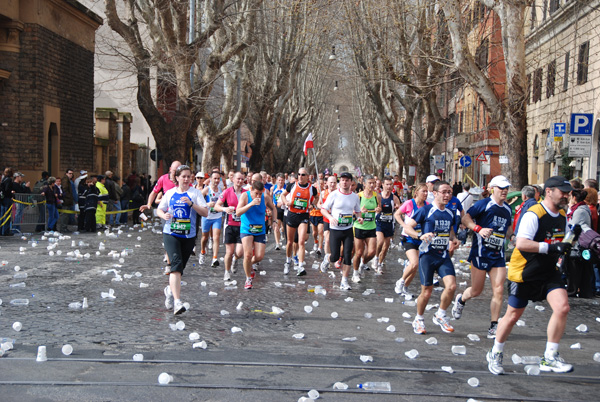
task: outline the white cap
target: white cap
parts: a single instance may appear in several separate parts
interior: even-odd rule
[[[508,180],[505,176],[501,175],[497,175],[499,176],[496,176],[490,181],[489,186],[492,187],[506,188],[511,186],[510,182]]]
[[[426,179],[426,183],[432,183],[436,181],[440,180],[438,176],[434,175],[429,175]]]

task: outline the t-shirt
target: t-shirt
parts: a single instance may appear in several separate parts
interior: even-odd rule
[[[353,224],[353,217],[354,213],[360,214],[360,199],[357,193],[343,194],[338,189],[329,194],[325,202],[322,206],[322,208],[330,212],[331,215],[338,220],[338,225],[334,225],[333,222],[330,222],[330,230],[342,230],[351,229]]]
[[[453,229],[454,215],[452,211],[446,208],[439,210],[435,204],[430,204],[418,209],[412,218],[419,224],[421,224],[423,233],[434,233],[434,238],[432,239],[426,252],[421,251],[420,254],[428,254],[443,258],[448,256],[448,249],[450,241],[450,233]]]
[[[537,232],[539,225],[539,219],[535,212],[530,211],[524,213],[521,217],[518,228],[517,237],[522,237],[531,240],[533,240]],[[554,218],[558,217],[560,213],[555,213],[551,211],[544,207],[549,215]],[[566,224],[562,233],[566,233],[568,229]]]
[[[413,198],[405,202],[399,209],[405,216],[404,222],[407,223],[409,219],[413,217],[416,212],[419,208]],[[417,244],[421,245],[421,241],[419,239],[415,239],[408,235],[403,227],[402,235],[406,237],[406,241],[410,243]],[[420,236],[422,233],[422,229],[420,224],[417,224],[414,228]],[[429,203],[425,202],[425,205],[429,205]]]
[[[181,192],[177,187],[167,191],[160,201],[158,208],[171,214],[172,218],[166,221],[163,227],[163,233],[182,238],[192,238],[196,236],[196,226],[197,212],[191,208],[193,207],[180,200],[184,197],[187,197],[195,204],[206,207],[206,203],[200,191],[192,187],[185,192]]]
[[[264,188],[268,191],[272,190],[271,189],[274,185],[271,183],[268,182],[264,184]]]
[[[446,207],[454,212],[455,218],[454,228],[455,232],[456,233],[461,222],[461,216],[460,212],[464,211],[463,210],[463,206],[458,198],[453,196],[447,204]]]
[[[238,196],[235,191],[235,187],[231,187],[224,190],[219,199],[223,204],[224,206],[229,207],[237,208],[238,200]],[[228,225],[233,226],[240,226],[240,218],[234,213],[228,215]]]
[[[169,190],[177,186],[176,185],[176,184],[171,181],[169,177],[169,174],[165,174],[159,178],[156,184],[153,189],[153,192],[157,194],[161,192],[165,193]]]
[[[468,211],[471,207],[473,205],[474,199],[472,195],[469,192],[465,191],[460,193],[456,196],[461,203],[464,211]]]
[[[483,228],[489,228],[494,229],[492,233],[487,239],[483,239],[481,235],[477,233],[473,240],[470,257],[480,257],[492,259],[499,258],[504,258],[504,244],[507,231],[511,225],[511,221],[512,209],[505,203],[498,205],[492,198],[485,198],[475,203],[467,212],[475,222],[475,223]]]
[[[205,197],[207,204],[211,202],[217,202],[221,194],[222,194],[222,190],[217,187],[217,192],[213,191],[211,187],[210,188],[209,186],[207,195]],[[209,212],[207,217],[205,218],[209,220],[218,219],[222,218],[222,212],[216,212],[213,208],[209,208]]]

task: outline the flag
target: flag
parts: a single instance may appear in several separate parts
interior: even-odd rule
[[[312,137],[312,133],[309,133],[305,141],[303,151],[304,149],[304,154],[307,155],[309,147],[310,148],[314,148],[313,140]]]

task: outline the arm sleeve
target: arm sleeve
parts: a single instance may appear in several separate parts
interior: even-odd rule
[[[526,212],[521,218],[518,230],[517,237],[521,237],[526,238],[530,240],[533,240],[539,226],[539,221],[537,215],[533,212]]]

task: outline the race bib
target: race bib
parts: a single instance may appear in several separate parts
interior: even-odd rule
[[[393,214],[391,213],[381,213],[380,218],[381,221],[384,222],[392,222],[393,220]]]
[[[503,248],[505,239],[505,235],[501,233],[495,232],[493,232],[491,236],[484,240],[484,245],[488,248],[494,250],[500,250]]]
[[[432,240],[430,246],[431,248],[439,250],[445,250],[448,248],[449,242],[449,234],[447,233],[439,233],[441,234],[436,234],[436,235]]]
[[[338,227],[347,227],[352,225],[353,219],[353,215],[351,214],[340,214],[338,218]]]
[[[255,224],[250,224],[249,226],[249,230],[251,234],[258,234],[262,233],[263,229],[263,225]]]
[[[305,210],[308,208],[308,201],[307,199],[299,198],[295,198],[293,204],[294,209]]]
[[[365,213],[362,214],[362,215],[364,222],[373,222],[375,218],[376,214],[374,210],[370,210]]]
[[[191,220],[189,219],[173,219],[171,223],[170,230],[171,228],[171,233],[181,235],[187,235],[190,233],[191,227]]]

